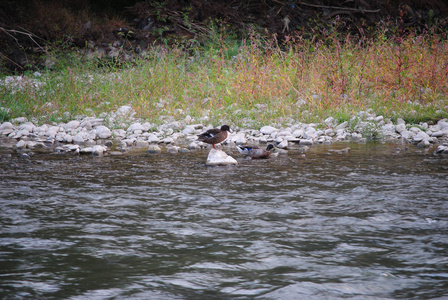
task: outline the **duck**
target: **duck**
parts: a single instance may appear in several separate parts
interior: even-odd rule
[[[266,149],[263,149],[257,146],[237,145],[237,147],[238,151],[242,154],[247,155],[253,159],[263,158],[267,158],[271,155],[271,150],[275,147],[271,144],[269,144]]]
[[[205,132],[198,135],[198,137],[197,141],[199,141],[210,144],[212,145],[214,149],[217,149],[215,145],[216,144],[223,142],[227,137],[227,132],[231,132],[229,126],[227,125],[222,125],[220,129],[216,128],[210,129]]]

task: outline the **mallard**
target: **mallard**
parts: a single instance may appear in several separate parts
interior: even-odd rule
[[[199,141],[210,144],[212,145],[214,149],[217,149],[215,145],[215,144],[223,142],[227,137],[227,132],[231,132],[229,126],[227,125],[222,125],[220,129],[216,128],[210,129],[203,133],[199,135],[197,141]]]
[[[258,158],[267,158],[271,155],[271,150],[275,147],[271,144],[269,144],[266,149],[263,149],[257,146],[237,145],[237,147],[238,151],[242,154],[247,155],[253,159]]]

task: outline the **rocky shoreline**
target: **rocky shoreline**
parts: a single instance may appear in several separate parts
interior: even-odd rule
[[[122,106],[116,112],[100,117],[77,116],[67,123],[37,125],[32,121],[22,117],[0,124],[1,148],[8,148],[16,150],[25,157],[34,152],[50,152],[64,154],[118,155],[137,149],[145,150],[149,153],[167,152],[171,153],[188,152],[204,148],[210,148],[210,146],[196,141],[197,135],[212,127],[197,123],[189,115],[183,120],[157,125],[134,118],[135,112],[130,106]],[[349,121],[338,124],[336,120],[331,117],[326,119],[323,124],[305,124],[298,122],[286,127],[263,126],[260,130],[232,127],[233,132],[223,144],[262,144],[273,143],[278,149],[284,149],[300,147],[306,151],[309,146],[319,144],[331,144],[337,142],[349,141],[363,143],[367,141],[367,137],[389,142],[406,143],[414,145],[419,148],[433,149],[436,154],[448,154],[448,120],[444,119],[439,121],[435,124],[421,123],[417,125],[407,124],[399,118],[396,125],[389,120],[368,112],[360,112]]]

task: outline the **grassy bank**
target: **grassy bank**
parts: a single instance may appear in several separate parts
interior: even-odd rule
[[[132,63],[117,66],[112,63],[107,67],[99,68],[97,62],[84,60],[79,57],[60,59],[56,69],[37,78],[30,74],[20,81],[1,85],[0,90],[0,105],[10,111],[0,113],[0,121],[21,116],[35,117],[41,122],[67,121],[70,115],[97,115],[114,111],[122,105],[130,105],[137,111],[138,117],[157,123],[168,119],[179,120],[189,115],[199,121],[207,120],[216,125],[223,123],[252,127],[276,123],[287,123],[291,120],[306,122],[320,122],[331,115],[342,122],[359,112],[367,110],[391,119],[402,118],[411,123],[448,118],[448,43],[446,37],[432,34],[394,38],[388,38],[380,31],[375,39],[355,39],[328,34],[326,39],[317,41],[294,38],[279,46],[274,38],[266,40],[259,36],[253,36],[238,43],[219,34],[207,46],[193,47],[186,52],[180,48],[170,49],[158,47],[145,56]]]

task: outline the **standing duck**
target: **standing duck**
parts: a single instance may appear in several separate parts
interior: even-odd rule
[[[237,147],[238,151],[242,154],[247,155],[253,159],[263,158],[267,158],[271,155],[271,150],[275,147],[271,144],[269,144],[266,149],[263,149],[257,146],[243,146],[237,145]]]
[[[215,144],[223,142],[227,137],[227,132],[230,132],[230,129],[228,125],[222,125],[220,129],[216,128],[210,129],[203,133],[199,135],[197,141],[199,141],[210,144],[212,145],[214,149],[217,149],[215,145]]]

